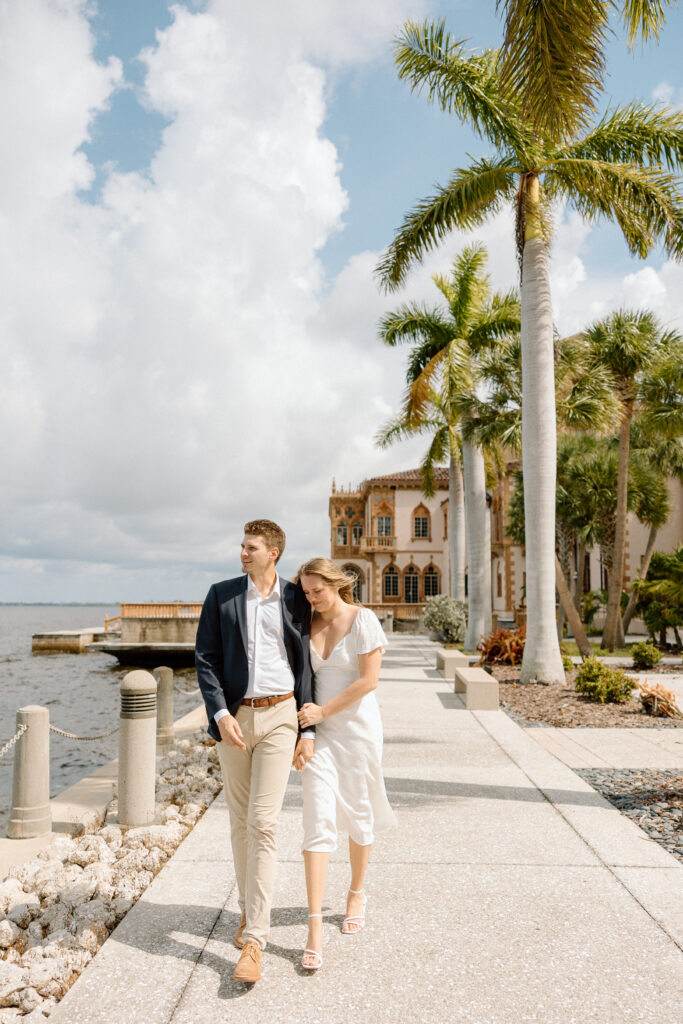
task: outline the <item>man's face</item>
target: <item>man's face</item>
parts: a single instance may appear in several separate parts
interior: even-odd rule
[[[253,575],[260,575],[273,565],[278,554],[278,548],[268,548],[263,537],[246,534],[243,539],[241,546],[241,559],[243,571]]]

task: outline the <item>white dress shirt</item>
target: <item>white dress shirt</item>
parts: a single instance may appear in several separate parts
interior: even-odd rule
[[[294,678],[284,643],[284,631],[282,618],[280,578],[277,574],[272,591],[264,598],[249,576],[246,598],[247,649],[248,667],[248,685],[245,698],[258,698],[282,695],[294,690]],[[230,712],[221,709],[213,716],[216,722]],[[313,738],[314,733],[307,731],[302,735]]]

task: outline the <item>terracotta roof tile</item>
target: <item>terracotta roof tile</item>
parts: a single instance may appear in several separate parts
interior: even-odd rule
[[[363,482],[367,485],[378,484],[411,484],[421,486],[422,480],[422,472],[420,468],[416,469],[406,470],[380,476],[369,478]],[[448,467],[437,467],[434,471],[434,480],[437,489],[448,488]]]

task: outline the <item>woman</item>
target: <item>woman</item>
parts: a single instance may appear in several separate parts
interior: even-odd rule
[[[386,796],[381,768],[382,730],[380,714],[375,695],[386,638],[373,611],[354,603],[351,580],[328,558],[313,558],[299,569],[298,580],[312,608],[310,643],[316,702],[303,705],[298,715],[301,728],[316,725],[315,754],[303,768],[302,759],[294,766],[302,769],[304,837],[303,847],[309,908],[308,942],[302,958],[302,967],[314,971],[322,965],[322,901],[330,853],[337,848],[337,829],[348,832],[351,880],[342,932],[351,935],[364,927],[366,898],[362,887],[376,829],[392,825],[394,818]]]

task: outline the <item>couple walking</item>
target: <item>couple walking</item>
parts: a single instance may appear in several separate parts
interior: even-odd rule
[[[233,978],[251,983],[261,978],[262,953],[268,938],[276,861],[276,829],[291,766],[302,772],[303,806],[303,848],[309,911],[308,936],[301,964],[307,971],[322,966],[322,902],[330,852],[336,849],[338,828],[348,833],[351,877],[342,932],[353,935],[365,922],[364,880],[375,830],[393,822],[381,772],[382,726],[375,693],[386,638],[373,611],[354,604],[350,581],[330,559],[314,558],[300,568],[296,585],[279,577],[276,565],[286,546],[284,531],[270,520],[256,520],[245,524],[241,558],[244,576],[212,585],[204,603],[196,638],[196,667],[212,737],[216,739],[230,819],[232,845],[241,914],[234,942],[242,951]]]

